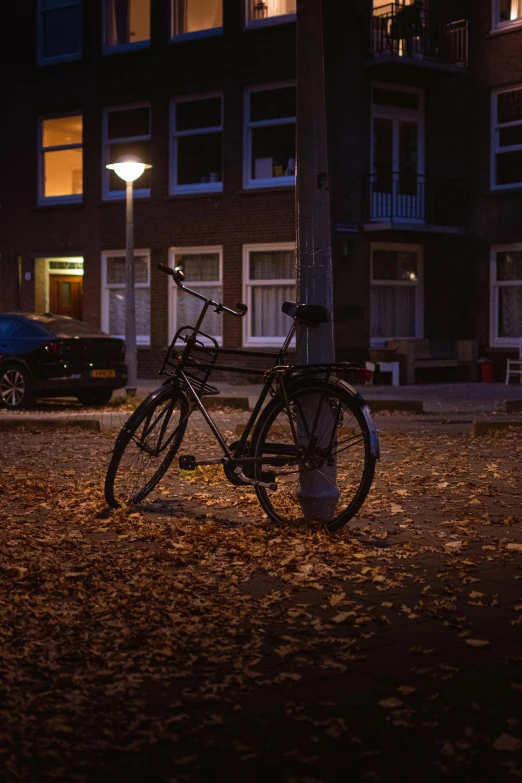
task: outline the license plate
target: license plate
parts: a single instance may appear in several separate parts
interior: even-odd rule
[[[115,370],[101,369],[91,370],[91,377],[98,378],[115,378],[116,374]]]

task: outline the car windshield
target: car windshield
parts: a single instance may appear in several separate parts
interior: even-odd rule
[[[58,337],[78,337],[103,335],[104,333],[80,321],[68,318],[50,317],[41,316],[34,319],[52,335]]]

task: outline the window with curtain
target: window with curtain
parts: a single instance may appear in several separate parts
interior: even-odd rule
[[[102,253],[102,330],[114,337],[125,339],[125,251],[114,251]],[[136,251],[134,258],[136,330],[138,345],[150,345],[150,255],[148,251]]]
[[[374,345],[389,339],[421,337],[422,325],[421,313],[422,295],[422,266],[419,248],[415,246],[388,247],[375,244],[372,248],[371,305],[371,339]]]
[[[501,27],[508,26],[512,24],[522,22],[522,0],[493,0],[494,18],[494,27]]]
[[[212,191],[221,191],[223,187],[222,182],[223,177],[222,146],[223,136],[222,99],[221,95],[211,95],[195,99],[173,101],[172,105],[171,192]]]
[[[42,119],[40,123],[40,176],[39,203],[58,202],[73,202],[81,201],[83,188],[83,130],[82,115],[67,116]]]
[[[492,248],[492,306],[491,319],[492,331],[491,340],[493,345],[518,347],[522,332],[522,244]]]
[[[270,23],[284,21],[290,21],[295,18],[296,8],[296,0],[246,0],[246,16],[247,24]]]
[[[183,35],[209,34],[220,32],[223,24],[223,0],[172,0],[172,37]]]
[[[39,0],[39,59],[40,63],[77,59],[81,57],[82,51],[82,0]]]
[[[296,89],[294,84],[264,89],[252,89],[246,92],[246,106],[244,183],[246,187],[257,187],[295,184],[295,141],[296,109]]]
[[[522,86],[515,89],[504,90],[494,93],[493,98],[492,143],[493,157],[492,188],[500,188],[519,187],[522,183]]]
[[[222,301],[222,247],[194,247],[192,248],[175,248],[170,251],[170,265],[174,267],[180,267],[184,273],[185,278],[184,283],[190,288],[195,290],[199,293],[216,301]],[[169,311],[171,340],[174,336],[177,330],[183,326],[193,326],[200,314],[203,302],[188,293],[181,291],[170,277],[171,283],[171,291]],[[221,343],[223,328],[223,316],[210,309],[207,313],[202,325],[201,330]]]
[[[150,8],[151,0],[105,0],[105,49],[123,48],[145,46],[150,43]]]
[[[103,198],[125,198],[125,184],[115,172],[106,169],[106,164],[115,162],[120,156],[127,154],[133,154],[137,156],[145,163],[150,163],[151,153],[150,107],[146,105],[128,107],[122,107],[106,110],[104,114],[103,130],[104,134],[104,155],[102,175],[103,181]],[[151,170],[147,169],[134,183],[133,190],[135,196],[150,196],[150,184]]]
[[[288,316],[282,313],[281,308],[285,300],[295,301],[296,291],[295,281],[296,271],[295,244],[285,244],[275,246],[248,246],[244,248],[244,274],[245,296],[249,311],[245,319],[245,343],[263,345],[280,344],[288,332],[291,324]]]

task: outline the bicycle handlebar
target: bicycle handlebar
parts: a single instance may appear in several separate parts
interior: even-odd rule
[[[247,305],[238,302],[236,305],[237,311],[227,307],[220,302],[216,302],[208,298],[189,288],[183,284],[184,278],[184,274],[182,270],[177,268],[173,268],[159,263],[156,267],[161,271],[171,276],[176,284],[181,290],[185,290],[199,299],[210,303],[210,305],[216,308],[216,313],[225,312],[237,317],[242,317],[247,313],[248,309]]]

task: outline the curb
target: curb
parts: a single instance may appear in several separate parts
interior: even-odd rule
[[[489,434],[495,431],[504,430],[511,428],[515,428],[519,429],[522,428],[522,421],[518,420],[516,421],[473,421],[472,426],[472,437],[475,437]]]
[[[31,429],[45,429],[49,430],[60,429],[64,427],[75,427],[95,431],[101,431],[101,424],[98,417],[62,416],[58,416],[47,417],[25,416],[9,418],[0,417],[0,431],[8,431],[26,428]]]
[[[249,401],[249,397],[223,396],[217,396],[207,397],[206,395],[204,402],[206,408],[215,410],[224,407],[228,407],[246,411],[250,410]]]
[[[411,413],[420,414],[424,413],[423,401],[419,400],[377,400],[365,399],[372,413],[375,413],[383,411],[406,411]]]
[[[503,410],[507,413],[522,413],[522,400],[505,400],[503,404]]]

